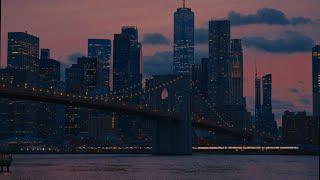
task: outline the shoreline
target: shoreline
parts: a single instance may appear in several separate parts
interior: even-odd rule
[[[72,155],[79,155],[83,154],[84,155],[88,154],[109,155],[143,155],[164,156],[182,156],[180,155],[163,155],[151,154],[153,153],[149,151],[131,152],[126,151],[118,152],[71,152],[64,151],[60,152],[14,152],[11,154],[16,155],[57,155],[61,154]],[[220,152],[214,151],[193,151],[193,154],[189,156],[196,155],[250,155],[248,156],[255,155],[276,155],[295,156],[319,156],[319,153],[307,152],[238,152],[218,151]],[[188,156],[190,155],[185,155]]]

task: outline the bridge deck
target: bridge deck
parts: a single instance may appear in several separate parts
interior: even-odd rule
[[[92,109],[103,110],[130,115],[136,115],[153,120],[179,120],[179,116],[175,113],[171,112],[153,111],[144,107],[140,106],[126,104],[124,103],[122,104],[102,98],[93,97],[87,96],[83,96],[72,94],[68,94],[60,92],[56,92],[52,93],[44,90],[26,89],[13,88],[0,86],[0,97],[10,98],[14,99],[25,100],[37,101],[49,103],[53,103],[62,104],[70,106],[75,106]],[[202,121],[198,122],[192,122],[192,125],[197,128],[211,129],[217,132],[228,134],[232,136],[245,138],[250,139],[257,135],[250,131],[245,131],[234,128],[222,126],[210,121]],[[275,141],[272,137],[258,135],[258,137],[266,141]]]
[[[103,110],[119,113],[124,113],[128,115],[137,115],[148,118],[152,119],[161,120],[179,120],[178,115],[175,113],[157,111],[153,111],[140,106],[129,105],[124,103],[122,104],[116,103],[118,102],[107,101],[104,99],[85,96],[71,95],[67,95],[63,93],[55,93],[55,94],[44,92],[38,92],[23,90],[12,89],[4,88],[0,87],[0,97],[13,98],[11,99],[27,100],[61,104],[71,106],[75,106],[92,109]]]

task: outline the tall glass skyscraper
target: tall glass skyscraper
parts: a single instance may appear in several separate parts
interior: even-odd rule
[[[277,135],[277,124],[276,124],[274,115],[272,111],[272,75],[270,74],[266,74],[263,78],[262,83],[263,81],[263,95],[262,114],[262,131],[270,135]]]
[[[208,93],[209,99],[215,106],[220,107],[229,103],[231,93],[230,90],[230,81],[231,77],[230,68],[230,62],[229,58],[230,54],[230,21],[226,20],[213,20],[209,22],[209,54],[208,75],[209,79],[208,84]]]
[[[263,103],[262,108],[264,112],[272,113],[272,75],[270,74],[266,74],[268,75],[263,76]]]
[[[50,59],[50,49],[45,48],[47,49],[43,48],[41,50],[40,59],[45,60]]]
[[[113,46],[113,81],[113,91],[116,91],[129,87],[129,65],[130,55],[129,57],[130,51],[130,38],[127,36],[123,34],[116,34],[114,35]]]
[[[8,51],[7,55],[8,63],[8,67],[11,68],[25,70],[31,72],[37,72],[38,70],[39,48],[39,38],[24,32],[9,32],[8,35]]]
[[[143,65],[142,58],[142,46],[140,42],[138,40],[138,31],[137,27],[133,26],[126,26],[122,27],[122,34],[128,37],[129,37],[130,41],[129,60],[129,70],[130,86],[137,85],[135,84],[141,83],[142,79],[142,63]],[[140,86],[141,88],[143,87],[141,86]],[[141,89],[139,88],[138,88],[139,90]]]
[[[110,85],[109,76],[110,78],[110,67],[111,47],[111,40],[107,39],[88,39],[88,57],[91,58],[96,58],[97,60],[102,62],[102,67],[103,65],[101,72],[102,73],[101,78],[101,84],[103,84],[103,86],[109,89]]]
[[[98,60],[97,58],[79,57],[77,61],[77,64],[73,64],[70,68],[67,68],[65,72],[66,82],[66,92],[70,93],[81,94],[88,94],[90,95],[96,91],[94,90],[101,88],[102,84],[101,83],[101,77],[102,61]],[[88,132],[88,126],[90,119],[88,110],[81,108],[73,106],[68,106],[66,110],[65,117],[65,132],[67,137],[71,137],[81,136],[87,136]]]
[[[142,79],[142,59],[141,54],[142,48],[141,44],[138,40],[138,31],[137,27],[129,26],[124,26],[122,30],[121,34],[114,34],[113,51],[113,90],[119,90],[141,83]]]
[[[242,105],[243,103],[243,55],[241,39],[232,39],[231,42],[231,50],[230,54],[231,68],[231,82],[232,98],[231,96],[232,102],[233,104]]]
[[[316,45],[312,50],[312,79],[313,89],[313,115],[319,117],[320,115],[320,45]]]
[[[103,63],[104,65],[109,66],[109,62],[111,54],[111,40],[107,39],[88,39],[88,57],[91,58],[95,58],[100,59]]]
[[[192,8],[186,8],[185,3],[184,3],[182,8],[178,8],[176,12],[174,14],[174,47],[173,72],[176,74],[190,74],[191,72],[192,64],[194,64],[194,12],[190,9]]]
[[[11,79],[14,85],[26,83],[33,86],[38,86],[39,58],[39,38],[29,34],[25,32],[8,32],[8,50],[7,52],[8,66],[5,79]],[[9,99],[8,102],[9,111],[8,113],[11,124],[12,130],[13,135],[18,136],[33,136],[37,135],[39,128],[37,121],[37,112],[39,107],[39,103],[31,102],[32,101],[17,100],[13,101]]]
[[[262,126],[262,116],[261,99],[261,78],[257,76],[257,72],[255,78],[255,125],[256,130],[260,131]]]
[[[41,59],[39,63],[39,79],[41,83],[41,85],[47,88],[51,87],[51,88],[56,86],[60,80],[60,69],[61,63],[58,61],[51,59]]]

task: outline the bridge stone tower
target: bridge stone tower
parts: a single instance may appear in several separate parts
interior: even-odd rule
[[[190,109],[190,84],[189,77],[184,77],[181,79],[174,82],[173,81],[179,77],[178,75],[162,75],[160,76],[156,76],[151,80],[149,80],[147,84],[147,88],[151,88],[164,83],[168,82],[173,82],[173,84],[164,87],[156,90],[149,94],[149,103],[152,109],[164,111],[169,112],[176,112],[179,116],[178,120],[169,119],[163,120],[153,121],[153,141],[152,150],[153,154],[158,155],[192,155],[192,131]]]

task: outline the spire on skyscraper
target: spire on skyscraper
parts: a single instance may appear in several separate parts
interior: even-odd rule
[[[258,72],[257,67],[256,60],[254,61],[255,63],[255,78],[259,77],[258,76]]]

